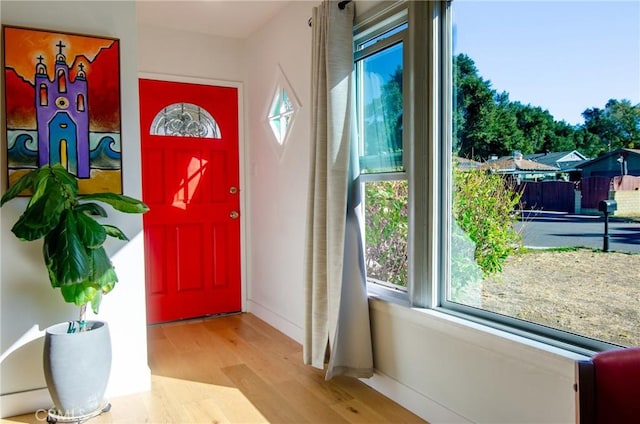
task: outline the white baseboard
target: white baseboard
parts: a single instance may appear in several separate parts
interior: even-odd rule
[[[459,415],[429,398],[392,378],[376,370],[373,377],[366,379],[361,379],[361,381],[420,417],[432,424],[467,424],[472,422]]]
[[[21,392],[2,395],[0,397],[0,418],[4,418],[31,413],[35,413],[37,410],[41,409],[45,411],[53,405],[52,401],[48,391],[46,388],[41,388]],[[42,416],[46,419],[46,411]]]
[[[261,305],[250,300],[247,300],[247,311],[255,315],[259,318],[268,323],[268,324],[282,332],[302,345],[303,339],[303,329],[297,326],[288,320]]]

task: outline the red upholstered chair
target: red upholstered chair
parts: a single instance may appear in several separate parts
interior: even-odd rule
[[[577,424],[634,423],[640,423],[640,347],[633,347],[610,350],[596,354],[589,360],[576,362],[576,420]]]

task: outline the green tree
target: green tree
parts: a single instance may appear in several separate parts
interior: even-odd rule
[[[604,109],[596,108],[590,108],[585,110],[582,115],[585,121],[584,125],[584,129],[591,134],[599,138],[603,151],[609,151],[621,148],[633,148],[640,145],[640,104],[633,106],[629,100],[620,100],[610,99],[606,104]]]
[[[495,114],[494,92],[491,88],[489,81],[483,80],[480,76],[473,60],[466,55],[460,54],[454,58],[454,111],[454,151],[457,151],[459,156],[475,159],[487,158],[491,154],[498,154],[491,144],[491,136],[493,132],[489,127]]]
[[[548,148],[557,145],[571,147],[572,136],[555,131],[557,126],[552,116],[541,108],[510,101],[508,92],[498,93],[491,87],[491,83],[480,76],[473,60],[463,54],[454,57],[454,152],[459,156],[485,161],[490,155],[502,156],[511,154],[517,150],[525,154],[548,150]]]
[[[594,158],[606,150],[606,148],[599,136],[589,131],[581,125],[574,133],[573,136],[575,148],[588,157]]]
[[[622,148],[637,148],[640,144],[640,104],[633,106],[629,100],[610,99],[603,108],[593,107],[583,111],[584,125],[571,125],[562,120],[558,121],[547,111],[538,106],[527,105],[509,100],[509,94],[505,92],[497,93],[491,86],[491,82],[482,78],[472,59],[463,53],[453,58],[454,100],[454,144],[453,153],[459,156],[484,161],[491,155],[509,155],[518,150],[525,154],[542,152],[578,150],[589,157],[595,157],[602,152]]]
[[[371,98],[365,107],[365,155],[376,155],[382,152],[397,152],[402,150],[402,125],[403,107],[402,84],[402,67],[398,66],[396,70],[390,75],[388,80],[380,87],[380,95]]]
[[[403,97],[402,93],[403,87],[402,81],[403,75],[402,67],[399,65],[382,88],[382,95],[384,107],[384,120],[388,126],[389,133],[391,136],[391,144],[393,151],[401,151],[403,146],[402,139],[402,133],[403,127],[402,123],[403,117]]]

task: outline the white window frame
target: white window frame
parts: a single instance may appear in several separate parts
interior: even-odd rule
[[[402,30],[358,51],[359,45],[376,38],[403,24],[408,22],[408,7],[401,2],[377,11],[372,15],[368,16],[354,26],[354,70],[356,74],[355,82],[361,81],[363,77],[358,71],[357,62],[383,51],[399,43],[403,43],[403,128],[406,128],[407,118],[405,113],[409,100],[407,88],[409,82],[405,70],[409,55],[409,49],[408,30]],[[408,169],[407,148],[411,143],[406,132],[403,129],[403,170],[394,172],[364,173],[360,174],[357,181],[362,191],[361,196],[364,200],[364,184],[370,182],[408,180]],[[408,304],[408,293],[411,284],[408,280],[406,289],[391,283],[379,282],[373,279],[368,279],[368,286],[369,290],[378,294],[393,296],[402,303]],[[364,119],[363,107],[364,103],[360,90],[356,89],[356,106],[359,110],[356,114],[357,119]],[[358,136],[358,151],[363,151],[364,141],[362,135]],[[358,127],[363,129],[363,123],[359,122]],[[366,234],[363,227],[361,233]]]
[[[439,229],[432,234],[440,234],[439,240],[432,242],[432,246],[444,253],[437,263],[438,275],[434,276],[438,282],[434,287],[436,294],[435,298],[430,298],[432,307],[438,310],[481,324],[577,353],[586,355],[611,348],[612,344],[562,330],[449,301],[448,294],[451,279],[449,266],[451,262],[452,190],[452,168],[451,157],[448,152],[452,152],[453,75],[452,64],[453,52],[452,17],[451,6],[455,7],[455,2],[434,3],[433,21],[435,28],[431,29],[435,41],[434,50],[438,52],[433,59],[434,66],[428,79],[436,84],[432,91],[437,97],[431,100],[432,106],[437,111],[436,116],[432,116],[442,129],[439,135],[440,143],[435,138],[433,145],[441,145],[441,153],[433,152],[440,160],[439,164],[433,162],[434,170],[430,178],[440,179],[439,190],[433,192],[440,194],[434,199],[441,207],[433,208],[432,213],[439,216]],[[439,132],[432,128],[430,135],[435,135]]]
[[[361,174],[360,181],[378,181],[390,179],[408,179],[409,188],[409,248],[408,291],[405,296],[386,295],[372,285],[368,286],[370,293],[388,301],[403,304],[408,307],[429,309],[458,317],[473,323],[477,323],[559,348],[585,355],[610,348],[612,344],[537,324],[452,302],[447,300],[450,278],[452,210],[452,171],[451,158],[452,144],[453,86],[452,63],[452,1],[407,2],[401,1],[366,14],[354,25],[354,39],[359,44],[365,37],[372,38],[382,31],[375,32],[404,9],[409,26],[405,44],[403,75],[403,93],[411,93],[403,98],[403,160],[405,172],[396,174]],[[423,103],[416,99],[427,99]]]

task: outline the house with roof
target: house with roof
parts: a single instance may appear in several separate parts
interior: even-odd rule
[[[513,155],[496,158],[492,158],[482,164],[477,168],[488,170],[506,176],[511,180],[518,184],[524,181],[538,181],[560,172],[560,168],[556,165],[552,164],[546,164],[533,160],[525,158],[521,152],[515,152]]]
[[[582,206],[584,210],[596,210],[598,202],[603,199],[616,200],[617,204],[616,214],[624,216],[640,216],[640,150],[621,148],[603,154],[598,157],[575,166],[582,171],[581,185],[582,197]]]
[[[640,176],[640,149],[633,149],[621,148],[610,152],[605,153],[593,159],[575,165],[582,173],[582,177],[612,177],[626,175]]]
[[[568,174],[569,181],[576,181],[580,179],[581,171],[577,166],[589,160],[590,159],[575,149],[571,151],[536,153],[523,155],[525,159],[534,161],[538,163],[550,166],[554,166],[559,169],[559,173]]]
[[[457,156],[456,155],[453,159],[453,160],[457,167],[461,170],[472,170],[477,168],[482,164],[479,162],[475,161],[475,160]]]

